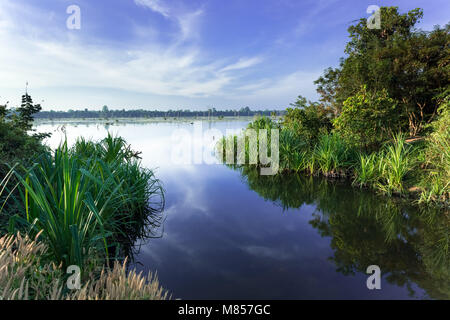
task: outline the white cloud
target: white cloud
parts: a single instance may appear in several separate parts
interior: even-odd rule
[[[158,0],[135,0],[135,3],[138,5],[146,7],[162,15],[167,18],[169,17],[169,12],[170,12],[169,8],[161,4],[162,3]]]
[[[164,4],[159,0],[135,0],[135,3],[140,6],[151,9],[153,11],[160,14],[166,18],[174,21],[178,24],[180,31],[181,37],[180,35],[179,41],[183,41],[197,38],[198,36],[199,20],[203,13],[203,9],[198,9],[193,11],[189,10],[182,9],[179,7],[169,7],[165,2]]]
[[[233,64],[227,66],[220,71],[222,72],[234,70],[238,70],[248,68],[253,66],[262,62],[264,60],[260,57],[254,57],[252,58],[242,58],[237,62]]]

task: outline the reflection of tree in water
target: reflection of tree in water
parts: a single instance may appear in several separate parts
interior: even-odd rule
[[[417,208],[399,199],[378,196],[369,191],[356,189],[344,183],[291,174],[292,175],[261,176],[256,169],[240,168],[242,176],[251,189],[267,200],[277,203],[285,209],[298,208],[304,204],[313,204],[318,208],[310,223],[322,236],[331,237],[331,246],[334,251],[334,256],[330,258],[336,265],[338,271],[347,274],[364,273],[369,265],[379,265],[386,280],[393,284],[407,287],[411,295],[414,295],[413,282],[423,289],[431,299],[450,299],[450,256],[449,252],[450,240],[450,221],[448,213],[431,208]]]
[[[140,251],[142,245],[147,243],[149,240],[162,237],[165,217],[164,211],[165,205],[165,200],[163,191],[159,192],[155,191],[159,188],[159,180],[155,180],[150,188],[151,190],[156,192],[151,196],[149,191],[148,201],[145,206],[145,208],[140,211],[141,215],[136,215],[131,219],[125,223],[122,224],[121,233],[116,236],[115,242],[111,245],[110,252],[112,253],[111,258],[115,259],[122,260],[128,257],[128,261],[135,262],[135,257]]]

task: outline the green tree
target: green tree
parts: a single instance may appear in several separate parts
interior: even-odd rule
[[[31,97],[27,92],[26,94],[22,96],[22,103],[20,107],[16,109],[17,113],[13,119],[17,127],[25,131],[29,131],[32,130],[34,115],[42,110],[41,104],[33,104],[33,101]]]
[[[315,82],[323,104],[331,108],[336,116],[340,114],[344,106],[344,102],[350,97],[357,95],[362,86],[366,86],[369,91],[374,92],[386,89],[388,95],[398,103],[403,129],[409,131],[410,135],[417,135],[422,131],[426,123],[433,119],[440,102],[438,98],[450,84],[449,54],[450,28],[448,24],[445,28],[436,27],[432,32],[424,32],[414,28],[423,15],[422,9],[415,9],[404,14],[400,14],[397,7],[381,7],[381,29],[367,29],[367,19],[364,18],[348,29],[350,39],[345,49],[346,57],[341,59],[339,68],[334,69],[330,68]]]
[[[363,147],[378,146],[383,142],[392,136],[393,131],[398,131],[400,128],[400,123],[398,115],[398,109],[396,101],[390,97],[385,89],[375,93],[368,91],[365,85],[357,94],[348,98],[343,104],[343,108],[341,113],[333,122],[336,131],[340,133],[347,141],[355,145]]]

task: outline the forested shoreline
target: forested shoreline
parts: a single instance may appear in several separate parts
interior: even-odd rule
[[[49,119],[53,120],[64,119],[103,119],[136,118],[148,119],[155,118],[164,118],[168,119],[179,118],[209,118],[238,117],[269,116],[280,116],[284,114],[285,110],[252,110],[248,107],[232,110],[217,110],[214,108],[203,111],[185,109],[173,110],[148,110],[142,109],[124,110],[110,110],[106,105],[100,111],[86,109],[82,110],[54,111],[42,111],[34,115],[35,119]]]

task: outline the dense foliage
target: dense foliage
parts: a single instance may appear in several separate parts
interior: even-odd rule
[[[365,86],[356,95],[350,97],[344,101],[341,113],[333,122],[335,130],[340,133],[351,144],[365,148],[378,146],[385,141],[401,130],[399,116],[396,110],[396,103],[394,99],[390,98],[384,89],[377,92],[368,92]]]
[[[442,102],[443,94],[449,86],[450,74],[450,34],[450,24],[443,27],[437,27],[431,32],[417,30],[415,26],[423,16],[423,10],[415,9],[404,14],[400,14],[397,7],[381,7],[381,29],[367,29],[367,21],[364,17],[356,24],[349,27],[349,41],[345,49],[346,57],[341,59],[340,67],[334,69],[330,67],[316,82],[321,99],[321,103],[332,112],[335,117],[339,117],[345,108],[350,108],[349,104],[354,103],[358,105],[361,101],[361,88],[375,95],[383,95],[387,99],[392,99],[390,104],[399,117],[393,125],[398,126],[413,136],[423,132],[425,125],[434,119],[438,105]],[[367,119],[368,126],[377,127],[379,121],[393,121],[389,112],[379,114],[372,119]],[[360,119],[367,112],[366,108],[361,108]],[[358,126],[354,129],[358,132],[362,129]],[[359,112],[358,108],[353,113]]]
[[[287,108],[284,118],[284,126],[291,129],[297,135],[299,139],[303,139],[306,143],[313,144],[316,142],[321,134],[327,133],[331,130],[332,126],[330,119],[328,116],[327,110],[323,109],[321,105],[317,103],[308,102],[303,96],[299,96],[295,103],[291,104],[292,108]]]

